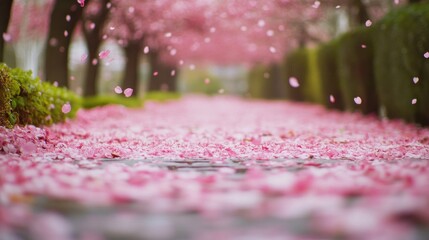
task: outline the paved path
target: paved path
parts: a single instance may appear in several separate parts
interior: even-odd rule
[[[29,236],[41,239],[288,239],[348,238],[353,239],[423,239],[429,236],[429,131],[397,121],[382,121],[356,114],[327,111],[317,106],[282,102],[252,101],[227,97],[210,98],[193,96],[169,103],[147,103],[144,109],[129,109],[113,106],[80,112],[76,120],[42,129],[29,126],[12,130],[0,129],[0,224],[0,239],[12,239]]]

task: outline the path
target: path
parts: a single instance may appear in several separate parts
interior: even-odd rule
[[[19,228],[23,234],[61,239],[72,236],[72,239],[119,239],[123,238],[152,239],[267,239],[314,239],[340,237],[359,239],[405,239],[429,236],[429,129],[422,129],[397,121],[380,121],[373,117],[329,111],[317,106],[281,102],[253,101],[227,97],[208,98],[191,96],[170,103],[147,103],[144,109],[128,109],[113,106],[80,112],[76,120],[43,129],[33,127],[17,128],[13,130],[0,129],[0,222],[5,223],[0,234],[14,235]],[[39,228],[52,229],[43,232]]]

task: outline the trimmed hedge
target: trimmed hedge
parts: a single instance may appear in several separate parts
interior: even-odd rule
[[[29,124],[37,126],[48,125],[63,121],[67,118],[73,118],[80,107],[81,102],[79,97],[73,93],[63,88],[59,88],[45,82],[41,82],[40,78],[33,78],[31,71],[24,71],[18,68],[12,69],[8,67],[4,64],[0,64],[0,125],[10,128],[16,125],[25,125]],[[62,111],[62,106],[67,103],[71,104],[71,111],[65,115]]]
[[[248,72],[248,91],[250,95],[250,97],[255,98],[266,98],[267,86],[266,81],[266,77],[265,79],[266,74],[269,74],[269,71],[267,67],[262,65],[258,65],[254,67]]]
[[[336,109],[341,110],[345,110],[339,80],[338,74],[337,53],[338,41],[335,40],[328,43],[322,45],[318,48],[317,57],[317,66],[319,70],[319,75],[321,83],[322,99],[323,105],[328,108]],[[330,102],[330,94],[335,98],[334,102]]]
[[[386,111],[388,118],[401,118],[407,121],[416,122],[425,125],[429,125],[429,59],[424,58],[424,53],[429,51],[429,3],[421,3],[419,4],[413,4],[391,12],[378,23],[374,26],[376,30],[374,35],[375,51],[375,74],[380,102]],[[417,76],[419,80],[416,85],[412,79]],[[413,106],[412,99],[417,99],[417,103]]]
[[[352,111],[358,110],[365,114],[372,113],[378,113],[379,106],[377,96],[373,63],[373,51],[372,34],[373,32],[371,28],[361,27],[345,34],[338,40],[337,59],[339,81],[342,94],[342,99],[347,110]],[[358,97],[362,98],[362,104],[357,104],[354,99]]]
[[[323,103],[322,97],[321,84],[319,75],[319,71],[316,63],[317,61],[317,53],[315,49],[300,48],[290,53],[286,58],[284,64],[283,71],[283,75],[288,84],[286,85],[287,91],[287,95],[289,99],[296,101],[306,101],[316,103]],[[289,78],[294,77],[298,80],[300,86],[294,89],[289,83]]]
[[[281,66],[277,64],[272,64],[267,67],[260,65],[253,68],[249,73],[248,80],[249,78],[249,93],[253,98],[272,99],[284,99],[287,97],[286,88],[286,82],[282,74]]]
[[[299,101],[307,101],[303,88],[304,89],[307,84],[306,81],[308,77],[308,55],[307,49],[301,48],[294,51],[287,55],[284,61],[284,66],[282,67],[283,73],[282,73],[285,78],[287,82],[287,94],[290,100]],[[290,86],[289,81],[290,77],[295,77],[298,81],[300,85],[297,89]]]

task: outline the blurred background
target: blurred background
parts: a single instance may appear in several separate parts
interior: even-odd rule
[[[427,8],[428,3],[424,0],[272,0],[268,1],[244,0],[158,0],[154,1],[122,0],[2,0],[3,17],[10,13],[9,21],[1,20],[3,60],[7,65],[33,71],[33,75],[59,86],[69,88],[83,97],[108,96],[120,96],[126,88],[132,89],[132,97],[140,98],[149,92],[175,93],[230,94],[253,98],[272,99],[284,99],[322,104],[329,108],[374,114],[427,124],[429,120],[429,104],[428,62],[425,54],[429,51]],[[394,95],[401,95],[398,100]]]

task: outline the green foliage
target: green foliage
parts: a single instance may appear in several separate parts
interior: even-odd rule
[[[424,53],[429,51],[429,4],[425,3],[413,4],[391,12],[381,21],[374,26],[376,30],[374,35],[375,51],[375,74],[379,98],[382,105],[385,108],[387,116],[391,118],[401,118],[406,120],[420,123],[424,125],[429,125],[429,60],[423,57]],[[413,77],[419,77],[418,84],[413,83]],[[411,104],[413,98],[418,99],[415,105]]]
[[[262,65],[256,66],[248,73],[248,80],[249,88],[248,88],[250,96],[254,98],[271,99],[281,99],[286,97],[286,82],[282,75],[281,67],[277,64],[272,64],[267,67]]]
[[[54,87],[53,85],[43,82],[38,78],[33,78],[30,71],[24,71],[20,69],[11,69],[2,63],[0,66],[0,104],[1,108],[0,113],[0,122],[1,126],[5,126],[11,128],[16,125],[22,125],[31,124],[36,126],[47,125],[63,121],[67,118],[73,118],[80,107],[80,98],[76,95],[66,89]],[[65,115],[62,111],[62,106],[69,102],[72,108],[70,112]]]
[[[373,30],[370,28],[361,27],[345,34],[339,39],[337,56],[338,72],[339,79],[342,96],[346,109],[350,111],[360,110],[363,113],[377,113],[379,108],[376,90],[373,62],[373,49],[372,36]],[[354,100],[355,97],[359,97],[363,100],[360,105],[356,104]]]
[[[255,98],[266,98],[267,85],[265,83],[267,74],[269,74],[269,71],[267,67],[262,65],[258,65],[254,67],[248,72],[248,91],[250,95],[250,97]]]
[[[201,93],[209,95],[217,94],[219,90],[223,88],[223,85],[220,79],[212,74],[210,72],[208,69],[198,69],[190,70],[183,68],[181,71],[181,77],[184,81],[185,87],[186,92],[197,93]],[[205,79],[209,79],[210,81],[207,85],[205,82]]]
[[[143,105],[143,100],[135,97],[131,97],[127,98],[123,96],[115,95],[98,95],[100,96],[88,97],[83,98],[82,103],[82,107],[86,109],[94,108],[96,107],[110,105],[121,105],[127,107],[135,108],[142,107]]]
[[[145,93],[144,98],[145,101],[157,101],[162,102],[171,100],[175,100],[180,99],[181,95],[180,93],[172,92],[154,91],[150,92]]]
[[[318,48],[317,59],[317,66],[319,73],[321,83],[322,99],[323,104],[328,108],[331,108],[340,110],[344,110],[344,105],[343,103],[338,74],[337,53],[338,41],[335,40],[328,43],[322,45]],[[335,101],[331,103],[329,96],[334,95]]]

